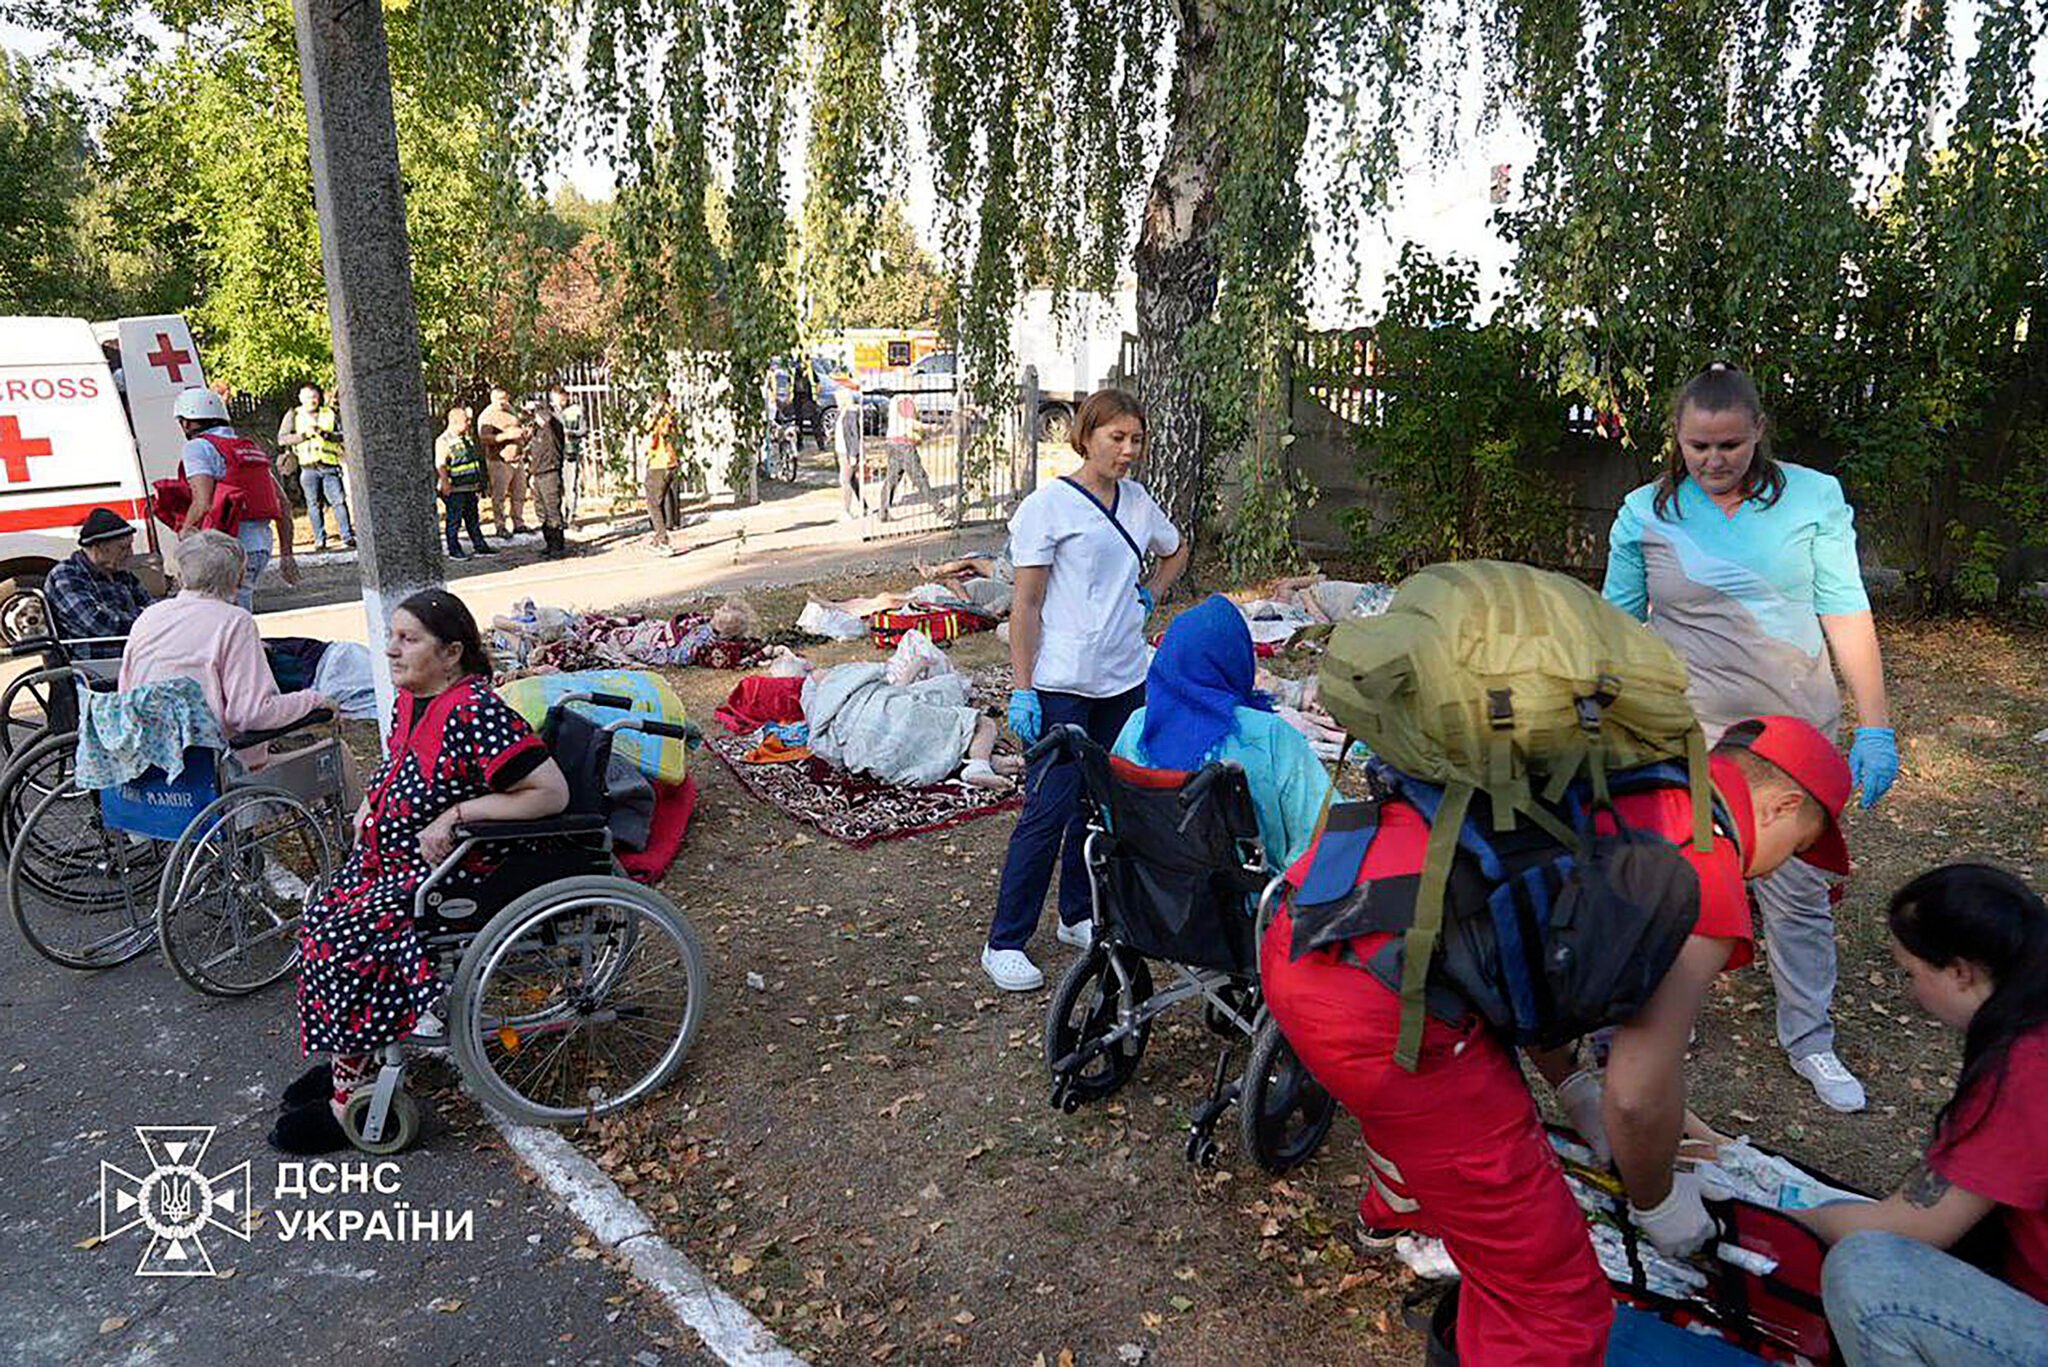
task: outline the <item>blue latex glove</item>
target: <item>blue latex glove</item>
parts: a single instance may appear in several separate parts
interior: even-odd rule
[[[1891,787],[1898,774],[1900,763],[1894,729],[1886,727],[1859,727],[1855,733],[1849,756],[1849,766],[1854,784],[1862,790],[1861,805],[1865,808],[1873,807]]]
[[[1007,716],[1009,727],[1027,749],[1041,738],[1043,727],[1041,703],[1033,689],[1018,689],[1011,692]]]
[[[1155,611],[1156,603],[1152,591],[1144,585],[1139,585],[1136,590],[1136,594],[1144,609],[1147,619]]]

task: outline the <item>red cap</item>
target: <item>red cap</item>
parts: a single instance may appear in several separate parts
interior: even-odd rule
[[[1834,743],[1816,727],[1797,717],[1779,715],[1751,719],[1731,727],[1723,742],[1738,744],[1787,774],[1821,805],[1827,817],[1827,828],[1813,846],[1798,857],[1824,871],[1844,876],[1850,874],[1850,861],[1840,826],[1840,816],[1850,797],[1853,782],[1848,764]],[[1740,734],[1753,726],[1762,730],[1745,742]]]

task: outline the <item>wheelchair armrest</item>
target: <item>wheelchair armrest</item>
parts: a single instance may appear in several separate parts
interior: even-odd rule
[[[64,643],[53,637],[47,636],[39,636],[18,640],[5,647],[5,655],[11,658],[45,655],[54,652],[63,657],[68,655],[64,648]]]
[[[312,711],[296,721],[281,727],[238,734],[227,739],[228,749],[239,751],[285,737],[299,731],[330,723],[336,714],[330,709],[320,708]]]
[[[480,821],[466,822],[454,828],[453,834],[456,840],[479,840],[500,841],[564,835],[591,834],[608,829],[607,817],[598,813],[565,813],[552,816],[521,821]]]

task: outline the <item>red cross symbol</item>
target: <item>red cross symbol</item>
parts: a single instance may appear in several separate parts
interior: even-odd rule
[[[52,455],[52,443],[46,438],[24,438],[21,433],[19,419],[13,416],[0,416],[0,468],[4,468],[8,483],[26,482],[29,478],[28,458]]]
[[[165,370],[172,384],[182,383],[182,371],[185,366],[192,363],[193,358],[189,352],[182,349],[175,349],[167,332],[159,332],[156,336],[157,351],[146,353],[145,358],[149,363]]]

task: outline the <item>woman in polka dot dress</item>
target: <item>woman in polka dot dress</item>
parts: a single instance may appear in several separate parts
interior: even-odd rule
[[[453,829],[462,822],[532,820],[559,813],[568,803],[567,782],[537,736],[489,687],[490,664],[473,617],[461,601],[443,590],[426,590],[407,599],[393,614],[385,651],[398,697],[388,754],[356,814],[356,841],[346,861],[304,916],[298,996],[304,1053],[332,1055],[289,1086],[270,1143],[283,1151],[302,1154],[334,1151],[348,1144],[338,1120],[351,1093],[372,1077],[374,1050],[412,1033],[439,990],[412,920],[417,886],[454,847]],[[455,878],[479,878],[489,867],[471,858]]]

